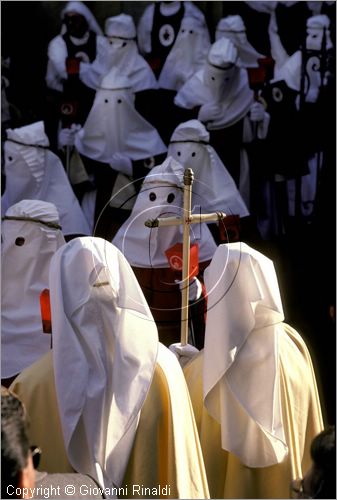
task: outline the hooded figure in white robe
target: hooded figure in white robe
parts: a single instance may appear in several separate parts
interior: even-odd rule
[[[132,17],[123,13],[119,15],[110,17],[105,20],[105,35],[108,41],[109,71],[117,67],[121,74],[129,78],[135,97],[135,109],[148,121],[156,127],[154,116],[157,114],[156,103],[158,85],[157,80],[149,64],[139,52],[136,37],[136,27]]]
[[[192,1],[174,1],[172,2],[152,2],[145,9],[139,21],[137,29],[137,38],[139,49],[152,68],[158,80],[159,87],[154,106],[153,114],[149,121],[155,125],[164,141],[167,145],[174,129],[180,123],[194,117],[190,113],[174,105],[174,98],[178,89],[200,66],[207,55],[207,50],[210,44],[210,37],[204,14]]]
[[[297,332],[283,322],[284,315],[275,269],[271,260],[242,242],[219,246],[210,265],[205,271],[205,282],[208,298],[207,317],[204,349],[185,366],[184,371],[196,416],[209,484],[211,498],[288,498],[290,481],[303,476],[310,466],[310,445],[313,437],[323,429],[321,410],[314,372],[309,352],[304,342]]]
[[[2,276],[1,299],[1,322],[2,326],[1,345],[1,379],[13,377],[32,364],[50,350],[51,344],[51,336],[43,332],[40,305],[40,293],[48,287],[48,275],[51,258],[58,248],[65,244],[56,207],[51,203],[35,200],[22,200],[9,208],[3,216],[2,231],[2,253],[1,258]]]
[[[221,211],[225,213],[227,217],[217,224],[208,224],[216,243],[236,240],[247,237],[247,229],[251,224],[248,210],[234,181],[214,149],[209,143],[209,133],[203,124],[197,120],[190,120],[179,125],[173,133],[168,150],[168,155],[173,157],[186,168],[192,168],[194,175],[194,181],[192,191],[192,203],[195,213],[198,209],[201,213],[210,213]]]
[[[253,67],[258,67],[258,59],[265,57],[254,49],[254,48],[249,42],[247,38],[245,25],[240,15],[230,15],[221,19],[220,19],[216,27],[215,36],[216,41],[223,37],[227,38],[233,42],[238,51],[239,59],[239,65],[246,68]]]
[[[122,74],[128,77],[131,83],[133,92],[135,93],[149,89],[157,89],[157,82],[153,72],[144,58],[140,55],[136,41],[136,29],[134,21],[132,17],[123,13],[116,16],[109,17],[105,21],[105,27],[104,32],[107,39],[109,47],[108,51],[109,57],[109,69],[118,68]]]
[[[178,91],[185,82],[197,71],[201,68],[206,60],[210,45],[210,40],[204,37],[204,23],[199,19],[187,16],[182,19],[181,26],[174,44],[165,61],[158,80],[158,84],[160,88]]]
[[[124,254],[133,268],[146,297],[159,329],[160,339],[166,345],[176,341],[180,334],[181,294],[177,283],[181,278],[181,272],[171,268],[166,252],[177,244],[182,244],[183,227],[179,226],[159,227],[150,229],[144,225],[148,219],[155,219],[159,217],[175,216],[180,217],[183,213],[183,181],[184,169],[182,165],[169,156],[163,164],[154,168],[145,178],[130,216],[121,227],[112,241]],[[202,277],[202,272],[214,254],[216,247],[214,240],[206,224],[191,224],[191,245],[198,244],[199,277]]]
[[[44,470],[60,472],[61,467],[90,475],[99,483],[107,498],[159,498],[208,498],[209,494],[196,427],[185,381],[178,362],[166,348],[158,343],[157,329],[143,294],[127,261],[120,251],[104,239],[87,237],[73,240],[54,255],[50,269],[50,291],[53,338],[53,351],[37,364],[21,374],[12,387],[24,403],[31,421],[29,432],[45,451]],[[62,430],[61,438],[54,441],[54,435],[60,436],[60,423]],[[59,461],[66,454],[69,463]]]
[[[102,31],[90,10],[82,1],[69,1],[61,11],[61,18],[62,24],[61,33],[50,41],[48,47],[48,59],[46,75],[47,92],[46,107],[46,131],[51,142],[52,147],[56,150],[63,146],[60,142],[59,136],[60,128],[68,128],[75,124],[83,124],[91,108],[95,95],[95,91],[99,82],[109,69],[108,62],[108,42],[102,35]]]
[[[77,199],[72,189],[63,166],[59,158],[48,149],[49,141],[44,130],[44,125],[42,121],[14,129],[8,129],[4,148],[5,152],[5,165],[6,185],[2,200],[2,213],[5,213],[10,206],[24,199],[47,201],[55,204],[58,211],[63,233],[65,236],[76,235],[90,235],[90,229]]]
[[[237,214],[241,217],[245,217],[249,215],[247,208],[231,176],[215,150],[209,143],[210,134],[202,123],[197,120],[191,120],[179,125],[175,130],[171,138],[167,154],[175,159],[186,168],[192,168],[194,175],[194,181],[192,191],[192,205],[201,207],[201,213],[209,213],[221,211],[227,214],[225,215]]]
[[[234,179],[248,208],[250,204],[250,175],[249,162],[245,144],[250,143],[257,138],[262,139],[266,135],[269,119],[269,115],[265,112],[261,103],[254,102],[254,93],[249,87],[248,78],[246,69],[239,67],[239,59],[238,50],[228,38],[220,38],[210,48],[207,60],[203,68],[193,75],[178,92],[174,100],[176,105],[188,109],[199,109],[198,118],[210,132],[210,142],[219,155]]]
[[[151,125],[136,111],[134,103],[134,96],[129,79],[119,73],[118,69],[113,69],[104,77],[96,94],[92,108],[82,129],[76,134],[75,141],[76,150],[82,155],[82,159],[87,169],[95,178],[97,194],[88,218],[96,223],[100,223],[101,227],[95,227],[95,234],[106,237],[106,229],[103,225],[109,224],[109,206],[114,208],[113,218],[119,217],[124,221],[133,205],[141,180],[158,161],[158,157],[166,153],[167,149],[155,128]]]

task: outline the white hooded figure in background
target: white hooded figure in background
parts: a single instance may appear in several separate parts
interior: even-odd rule
[[[177,342],[180,335],[181,315],[181,294],[179,282],[182,278],[177,262],[181,262],[182,257],[175,250],[183,241],[183,226],[169,226],[149,228],[144,225],[148,219],[155,219],[159,217],[183,217],[183,185],[184,167],[170,156],[162,164],[154,168],[145,178],[130,216],[121,227],[113,240],[114,244],[121,250],[131,264],[148,302],[152,313],[157,324],[160,341],[167,345]],[[208,265],[216,249],[216,244],[206,223],[190,225],[191,244],[198,252],[198,274],[190,279],[190,301],[198,300],[202,307],[202,289],[196,276],[202,280],[203,269]],[[190,335],[195,338],[191,342],[201,342],[203,333],[197,333],[197,325],[204,327],[204,311],[199,311],[200,316],[190,329]],[[170,256],[168,252],[174,252]]]
[[[90,475],[97,482],[107,498],[138,498],[140,486],[150,488],[151,496],[182,498],[209,498],[207,483],[198,437],[186,384],[177,360],[158,340],[157,329],[149,308],[130,265],[120,251],[110,243],[100,238],[75,238],[56,253],[51,263],[49,276],[53,337],[53,350],[43,361],[21,375],[12,386],[24,403],[31,421],[30,432],[35,431],[35,435],[55,472],[60,472],[59,458],[65,451],[71,466],[75,471]],[[61,425],[64,437],[55,442],[54,436]],[[152,488],[157,488],[158,494],[154,494]],[[56,412],[49,409],[57,407]]]
[[[131,264],[148,302],[158,328],[160,341],[167,345],[177,342],[180,335],[181,315],[181,292],[178,284],[182,277],[179,268],[173,260],[181,261],[181,256],[175,254],[176,244],[183,244],[183,226],[169,226],[149,228],[144,225],[148,219],[155,219],[159,217],[183,217],[183,181],[184,169],[182,165],[169,156],[162,164],[154,168],[145,178],[130,216],[117,232],[113,242],[123,253]],[[198,223],[190,226],[191,245],[195,244],[198,251],[198,264],[199,271],[197,275],[201,280],[203,270],[208,264],[216,249],[216,244],[206,223]],[[203,332],[197,330],[198,325],[203,328],[204,324],[204,310],[195,309],[198,318],[190,331],[193,341],[197,342],[202,341]],[[202,307],[201,285],[195,275],[190,281],[190,290],[194,295],[190,300],[197,300]],[[174,254],[168,257],[167,251]]]
[[[120,229],[113,240],[113,244],[121,250],[132,266],[147,268],[164,268],[169,266],[165,251],[175,244],[182,241],[183,226],[158,227],[151,230],[144,225],[145,220],[168,216],[181,216],[183,212],[183,181],[184,169],[182,165],[169,156],[161,165],[154,167],[144,180],[131,214],[129,218]],[[191,243],[198,242],[199,246],[199,261],[203,262],[212,259],[216,246],[206,224],[197,224],[191,227]]]
[[[15,376],[42,356],[51,348],[51,335],[43,332],[40,304],[40,295],[43,290],[49,287],[48,282],[49,265],[52,257],[58,248],[65,244],[56,207],[51,203],[35,200],[22,200],[9,208],[4,215],[2,226],[2,254],[1,258],[2,274],[1,301],[1,321],[2,325],[1,352],[2,359],[1,366],[1,378],[9,378]]]
[[[89,194],[92,203],[87,203],[84,199],[82,205],[87,206],[86,212],[88,220],[94,221],[93,211],[96,210],[95,221],[97,221],[98,211],[98,205],[102,211],[107,204],[117,209],[128,210],[132,208],[136,194],[136,188],[132,181],[143,178],[156,161],[154,157],[166,153],[167,149],[155,128],[149,123],[136,111],[134,103],[134,93],[129,79],[121,74],[118,69],[113,69],[104,77],[96,94],[92,108],[82,129],[76,133],[74,144],[78,152],[88,159],[105,165],[92,164],[91,169],[96,180],[101,176],[102,180],[97,187],[97,194],[93,193]]]
[[[230,39],[234,44],[238,51],[239,59],[239,64],[243,67],[258,67],[258,58],[266,57],[257,52],[247,39],[246,28],[242,18],[238,15],[230,15],[223,18],[218,22],[215,33],[215,39],[216,41],[223,37]]]
[[[196,416],[210,489],[211,498],[288,498],[290,480],[302,477],[311,465],[310,450],[311,440],[324,428],[315,376],[309,352],[304,342],[298,333],[283,322],[284,315],[276,273],[272,261],[244,243],[233,243],[219,246],[209,266],[205,271],[205,283],[208,299],[206,328],[204,349],[185,366],[184,371]]]
[[[90,235],[90,230],[81,208],[70,184],[63,166],[59,158],[48,149],[49,141],[44,130],[44,125],[42,121],[7,131],[7,139],[4,146],[5,154],[5,166],[6,184],[5,191],[2,197],[2,210],[3,214],[10,206],[24,199],[47,201],[55,204],[58,211],[62,230],[64,235]]]
[[[174,100],[175,104],[183,108],[191,109],[199,107],[198,118],[211,133],[211,143],[219,155],[234,179],[248,208],[250,207],[250,183],[249,160],[244,145],[256,139],[262,139],[266,137],[270,116],[265,112],[261,103],[254,101],[254,95],[249,86],[247,70],[239,66],[239,57],[238,50],[228,38],[221,38],[211,45],[205,66],[191,77],[178,92]],[[235,125],[237,129],[235,141],[226,141],[223,135]],[[237,149],[235,153],[237,160],[232,166],[229,161],[224,160],[233,147]],[[221,131],[221,135],[216,139],[216,146],[214,134],[218,135],[217,131]],[[238,125],[243,120],[242,125],[238,129]]]
[[[231,176],[214,149],[209,143],[209,133],[203,124],[197,120],[191,120],[179,125],[175,130],[171,138],[167,154],[175,159],[186,168],[191,168],[194,173],[194,180],[192,190],[192,204],[195,208],[197,206],[201,208],[201,213],[212,213],[217,211],[221,211],[228,215],[236,214],[243,218],[250,214]]]
[[[134,94],[130,80],[116,69],[110,72],[102,81],[98,90],[91,110],[83,127],[77,134],[75,140],[75,146],[80,153],[94,160],[110,164],[112,168],[126,175],[132,175],[132,161],[144,159],[164,153],[168,150],[156,130],[134,109]],[[120,165],[120,155],[123,155],[125,166]]]
[[[131,83],[133,92],[139,92],[144,90],[157,88],[157,81],[150,67],[143,57],[139,53],[136,41],[136,29],[134,19],[130,16],[123,13],[119,15],[110,17],[105,20],[105,27],[104,32],[108,42],[109,70],[113,68],[118,68],[122,74],[128,77]]]
[[[302,87],[303,69],[303,52],[299,50],[289,56],[283,46],[278,31],[276,15],[272,10],[269,28],[269,34],[271,46],[271,52],[275,62],[274,78],[271,82],[284,81],[290,89],[304,93],[302,97],[298,96],[297,104],[300,112],[304,110],[299,107],[311,106],[315,105],[323,88],[327,85],[327,68],[322,67],[326,62],[318,56],[321,51],[330,51],[333,47],[330,32],[330,19],[324,14],[316,15],[307,19],[307,34],[305,48],[309,53],[310,57],[306,63],[304,83]],[[313,213],[319,175],[324,159],[321,151],[312,151],[308,161],[309,173],[301,177],[301,200],[300,205],[302,215],[309,216]],[[296,188],[295,180],[287,181],[289,215],[295,216]],[[305,123],[308,129],[304,134],[309,133],[314,136],[324,124],[315,123],[313,119],[311,124]],[[325,115],[322,120],[328,120]],[[308,137],[309,145],[312,141]],[[313,108],[310,112],[314,115]],[[325,39],[325,47],[322,46]]]
[[[174,44],[170,52],[165,61],[158,80],[158,84],[160,88],[178,91],[185,82],[197,71],[201,68],[206,60],[210,45],[210,40],[205,38],[204,23],[199,19],[192,17],[184,17],[181,22],[181,26]]]

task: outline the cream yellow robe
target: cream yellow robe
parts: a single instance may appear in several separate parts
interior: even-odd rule
[[[250,468],[242,464],[236,456],[227,452],[221,448],[221,426],[208,413],[203,404],[202,378],[203,370],[203,355],[202,351],[184,368],[184,372],[191,398],[201,442],[211,498],[289,498],[289,488],[292,477],[301,477],[308,469],[310,465],[310,445],[312,440],[323,428],[323,423],[320,404],[314,372],[309,352],[302,339],[296,331],[284,323],[284,334],[279,336],[279,367],[281,394],[282,416],[286,440],[289,450],[288,456],[282,463],[264,468]],[[263,386],[258,389],[263,391]]]
[[[126,498],[209,498],[208,487],[197,430],[186,386],[179,383],[174,384],[174,379],[166,376],[167,370],[157,363],[148,395],[142,408],[138,428],[122,486]],[[40,446],[43,451],[39,469],[51,473],[74,472],[66,455],[56,396],[53,368],[52,351],[18,375],[10,388],[20,397],[26,407],[30,421],[29,434],[30,442]],[[158,489],[155,491],[133,492],[133,484]],[[183,409],[184,418],[182,420],[178,406]],[[123,497],[121,489],[118,497]],[[159,487],[168,489],[159,491]]]

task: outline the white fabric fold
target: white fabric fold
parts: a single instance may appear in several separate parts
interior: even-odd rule
[[[160,88],[178,91],[184,83],[197,71],[202,67],[206,60],[210,45],[210,41],[208,33],[205,29],[204,22],[193,17],[184,17],[181,23],[181,26],[174,44],[166,59],[158,80],[158,84]]]
[[[165,268],[169,267],[165,251],[178,242],[182,243],[182,226],[172,226],[155,228],[151,229],[145,226],[145,220],[171,216],[182,217],[183,213],[183,179],[184,169],[182,165],[169,156],[161,165],[154,167],[144,180],[130,216],[120,228],[113,240],[113,244],[117,246],[126,257],[132,266],[150,268]],[[196,224],[191,226],[191,243],[199,243],[199,261],[203,262],[211,259],[215,251],[216,246],[212,236],[206,224]]]
[[[243,217],[250,215],[248,210],[236,186],[234,181],[219,157],[214,148],[209,145],[209,133],[201,122],[197,120],[191,120],[182,123],[176,128],[172,135],[168,149],[168,155],[171,156],[179,162],[186,168],[192,168],[194,175],[194,180],[192,188],[192,204],[195,211],[201,209],[201,213],[210,213],[218,211],[223,211],[228,215],[237,214]]]
[[[48,287],[48,277],[50,260],[58,248],[65,244],[61,230],[43,224],[43,222],[59,224],[59,216],[55,205],[47,202],[35,200],[23,200],[8,209],[4,216],[17,218],[2,221],[2,242],[1,265],[2,269],[1,310],[2,337],[1,346],[1,377],[6,378],[16,375],[36,361],[50,349],[51,343],[51,336],[43,333],[42,321],[40,307],[40,293]]]
[[[100,87],[96,94],[92,108],[82,129],[75,138],[75,146],[80,153],[92,159],[106,163],[112,163],[113,155],[117,153],[126,154],[130,159],[135,160],[143,159],[163,153],[168,151],[155,128],[142,117],[136,110],[134,106],[134,95],[131,89],[131,83],[128,78],[120,75],[118,71],[113,69],[102,81]]]
[[[136,28],[132,17],[123,13],[119,15],[110,17],[105,20],[105,34],[108,38],[107,43],[108,48],[107,53],[109,70],[113,68],[118,68],[121,73],[129,78],[134,92],[157,88],[157,81],[153,72],[149,65],[139,53],[136,41]]]
[[[265,467],[282,462],[288,452],[284,433],[280,403],[279,371],[278,362],[278,334],[282,332],[283,310],[275,271],[272,261],[243,243],[232,243],[219,246],[210,265],[205,271],[205,283],[208,296],[208,306],[204,354],[203,387],[204,403],[209,413],[221,426],[221,436],[222,448],[235,454],[244,465],[251,467]]]
[[[40,200],[54,203],[59,213],[63,234],[90,234],[90,230],[77,199],[72,189],[60,159],[48,149],[38,148],[42,144],[49,144],[43,128],[43,121],[16,129],[7,131],[8,139],[5,143],[5,162],[6,188],[2,198],[2,209],[3,213],[12,205],[24,199]],[[12,142],[14,138],[16,142]]]
[[[147,303],[130,266],[118,249],[102,238],[75,238],[53,257],[50,269],[50,291],[53,322],[53,353],[56,389],[62,426],[68,458],[76,471],[94,476],[101,486],[110,488],[121,485],[131,450],[141,409],[150,386],[156,361],[158,345],[158,336],[156,327]]]
[[[205,122],[209,130],[229,127],[241,119],[247,114],[254,99],[253,92],[249,87],[247,69],[237,67],[238,62],[236,57],[237,52],[231,41],[225,38],[221,38],[212,45],[209,51],[208,58],[202,69],[193,75],[181,88],[178,92],[174,100],[176,105],[184,108],[191,109],[201,105],[198,116],[199,121]]]

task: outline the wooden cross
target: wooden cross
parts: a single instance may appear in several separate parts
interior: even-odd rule
[[[171,217],[150,219],[145,222],[145,226],[150,228],[166,226],[174,226],[183,225],[183,258],[182,283],[186,284],[182,290],[181,325],[181,345],[186,345],[188,341],[188,324],[189,312],[188,308],[189,302],[189,277],[190,255],[190,225],[198,223],[211,222],[223,220],[226,215],[222,212],[218,212],[209,214],[197,214],[193,215],[191,212],[192,186],[194,179],[194,174],[192,169],[188,168],[184,170],[184,188],[183,211],[183,217]]]

